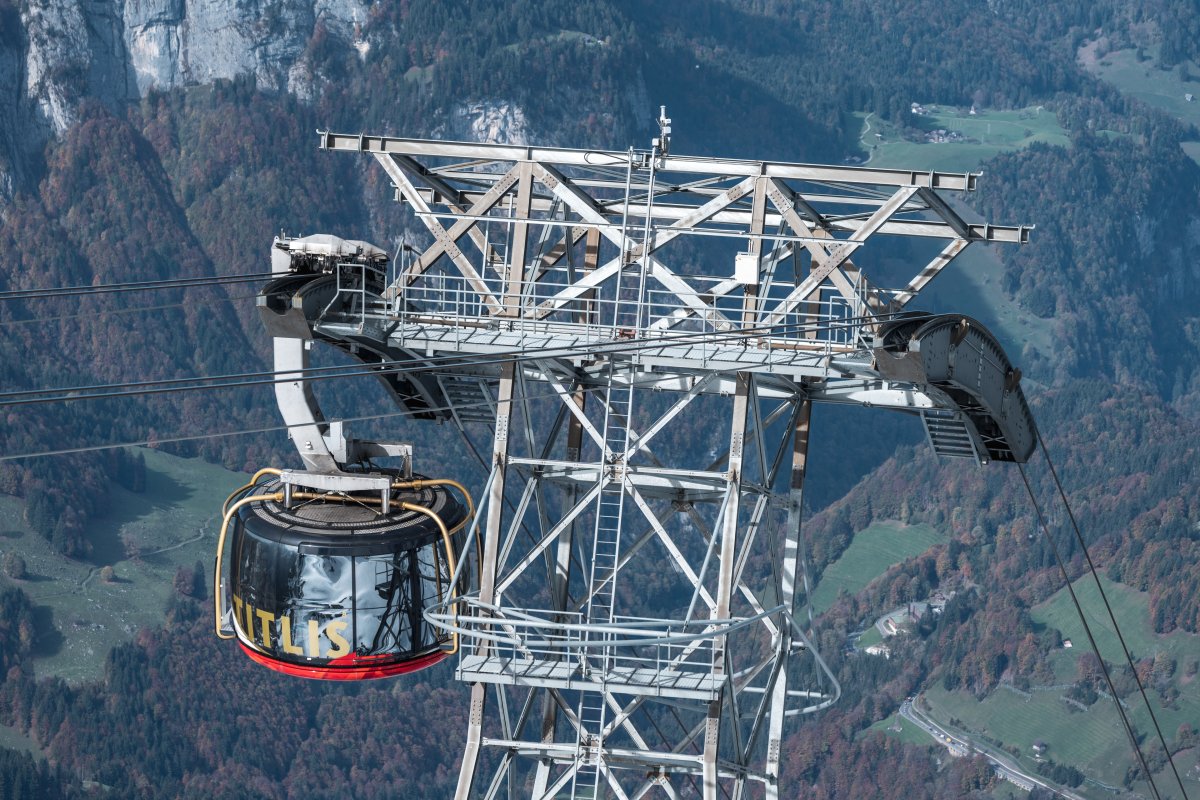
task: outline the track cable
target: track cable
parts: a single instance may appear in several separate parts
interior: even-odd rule
[[[1156,800],[1162,798],[1132,724],[1118,694],[1109,668],[1099,647],[1068,573],[1062,554],[1052,535],[1043,509],[1036,496],[1024,465],[1018,462],[1017,466],[1045,539],[1050,546],[1060,573],[1093,652],[1096,657],[1128,738],[1147,781]],[[1068,514],[1075,538],[1081,549],[1115,632],[1121,644],[1126,662],[1138,686],[1144,706],[1147,710],[1184,800],[1188,800],[1188,795],[1137,670],[1136,666],[1099,578],[1098,573],[1040,431],[1035,429],[1038,444],[1049,468],[1059,497]]]
[[[145,306],[135,306],[119,309],[100,311],[88,311],[44,317],[37,317],[14,319],[0,321],[0,328],[17,325],[50,323],[83,318],[93,319],[102,317],[164,310],[191,306],[195,307],[194,303],[182,302]],[[212,298],[205,301],[208,305],[198,307],[205,310],[214,303],[223,302],[230,302],[254,299],[260,294],[251,295],[237,295]]]
[[[1061,575],[1083,627],[1089,643],[1099,662],[1106,683],[1119,713],[1123,726],[1156,800],[1161,800],[1161,796],[1153,779],[1131,723],[1121,703],[1108,667],[1104,660],[1067,572],[1065,563],[1048,527],[1043,511],[1035,496],[1023,464],[1018,463],[1018,467],[1028,494],[1033,505],[1045,538],[1050,545]]]
[[[1108,599],[1072,508],[1069,502],[1054,463],[1050,457],[1040,430],[1035,429],[1039,445],[1045,458],[1055,485],[1057,493],[1068,515],[1075,538],[1081,549],[1092,577],[1121,646],[1122,650],[1154,727],[1160,744],[1169,763],[1184,800],[1188,800],[1188,795],[1156,715],[1149,701],[1145,687],[1135,667],[1135,663]]]
[[[150,446],[207,440],[234,436],[278,432],[311,425],[310,421],[291,424],[284,424],[254,428],[245,428],[221,432],[170,437],[156,437],[151,439],[32,452],[0,455],[0,463],[22,459],[76,454],[131,447]],[[414,416],[416,412],[406,410],[325,420],[322,424],[337,422],[354,422]],[[486,400],[473,403],[461,403],[424,409],[420,413],[450,411],[455,409],[492,408],[492,404]],[[590,394],[596,394],[607,390],[607,386],[598,385],[591,387],[580,387],[574,391]],[[547,392],[542,394],[526,395],[527,400],[555,399],[561,397],[555,392]],[[631,383],[632,388],[646,388],[654,385],[658,380]],[[482,422],[466,424],[488,424]]]
[[[45,299],[87,296],[103,294],[189,288],[244,283],[267,279],[279,273],[265,272],[218,276],[206,276],[144,281],[137,281],[109,284],[81,285],[36,289],[0,291],[0,301],[11,300]]]

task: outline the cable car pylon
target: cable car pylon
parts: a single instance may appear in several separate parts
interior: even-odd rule
[[[421,592],[408,595],[406,630],[426,630],[440,653],[457,646],[457,678],[470,686],[468,729],[455,797],[743,797],[752,782],[777,799],[785,721],[833,704],[841,690],[809,636],[811,595],[800,523],[813,403],[865,404],[917,415],[940,456],[1024,462],[1035,448],[1034,427],[1014,368],[993,335],[968,316],[911,312],[908,303],[970,244],[1026,243],[1031,228],[966,222],[939,193],[974,191],[978,175],[683,156],[673,153],[665,110],[650,150],[611,151],[439,141],[319,131],[322,149],[366,154],[390,177],[396,196],[428,230],[431,243],[393,275],[380,248],[327,236],[275,240],[272,281],[258,301],[276,348],[276,368],[296,378],[277,387],[277,400],[306,468],[279,476],[284,488],[326,506],[388,514],[416,460],[408,445],[359,442],[322,417],[305,382],[306,348],[318,339],[372,364],[412,364],[379,377],[410,416],[449,423],[489,467],[477,514],[436,512],[451,535],[439,550],[433,534],[391,537],[381,576],[394,575],[424,540],[439,558]],[[871,241],[891,235],[935,243],[929,260],[898,290],[874,285],[854,260]],[[283,518],[299,495],[242,505]],[[686,261],[670,266],[670,244],[687,240]],[[402,466],[387,473],[373,459],[399,456]],[[376,656],[360,634],[352,658]],[[245,567],[233,583],[255,591]],[[310,584],[284,581],[302,599]],[[242,542],[257,534],[243,518]],[[366,528],[342,537],[358,543]]]

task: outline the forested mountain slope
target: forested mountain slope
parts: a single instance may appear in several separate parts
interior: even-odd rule
[[[1049,347],[1006,341],[1102,570],[1148,595],[1155,631],[1200,631],[1196,438],[1200,405],[1200,169],[1179,147],[1198,132],[1123,97],[1075,64],[1076,48],[1099,31],[1116,43],[1155,44],[1166,68],[1198,55],[1195,0],[1119,3],[743,0],[464,2],[171,2],[0,1],[0,290],[260,271],[273,234],[332,232],[394,248],[400,235],[419,236],[393,205],[383,173],[316,151],[316,128],[618,148],[647,142],[658,103],[669,104],[678,152],[833,162],[860,157],[861,114],[872,113],[917,138],[911,103],[1002,109],[1042,106],[1056,113],[1070,146],[1038,145],[988,161],[979,193],[962,199],[990,220],[1038,225],[1031,245],[998,252],[1004,276],[987,301],[1012,307],[1052,331]],[[30,679],[18,623],[1,639],[5,720],[34,737],[59,772],[0,758],[0,773],[78,794],[85,779],[114,787],[121,797],[249,797],[443,796],[452,778],[465,701],[445,675],[350,692],[287,682],[245,665],[207,639],[196,599],[179,598],[166,631],[148,633],[111,656],[106,684],[73,687]],[[818,571],[831,563],[872,519],[922,520],[947,531],[951,540],[834,607],[820,624],[822,647],[848,690],[841,705],[796,729],[786,748],[795,796],[960,796],[991,790],[991,772],[972,759],[941,769],[930,751],[862,733],[923,685],[987,695],[1002,682],[1039,681],[1053,671],[1059,643],[1029,613],[1062,586],[1015,475],[998,470],[963,471],[906,442],[844,497],[838,497],[878,459],[872,450],[820,490],[830,503],[809,525]],[[142,295],[0,302],[0,381],[8,390],[242,372],[265,368],[264,341],[245,284]],[[0,429],[0,451],[9,454],[276,424],[268,391],[242,390],[7,408]],[[0,491],[24,498],[30,522],[68,556],[88,555],[88,518],[101,511],[119,460],[99,454],[0,462]],[[910,642],[902,659],[873,660],[842,652],[847,632],[890,606],[939,586],[960,588],[958,608]],[[279,434],[203,441],[175,447],[241,469],[288,456]],[[451,471],[468,474],[467,462],[428,431],[399,428]],[[339,408],[372,410],[374,399],[343,388],[330,395]],[[260,713],[274,704],[294,724],[281,739]],[[1195,733],[1168,730],[1170,746],[1187,752]]]

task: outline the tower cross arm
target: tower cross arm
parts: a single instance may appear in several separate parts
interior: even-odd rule
[[[828,165],[691,156],[665,155],[659,159],[659,170],[686,174],[709,173],[737,177],[764,176],[792,180],[862,184],[878,186],[916,186],[949,191],[974,191],[979,174]],[[543,164],[589,168],[623,166],[628,163],[628,152],[604,150],[521,146],[516,145],[428,140],[366,134],[317,131],[320,147],[327,150],[405,155],[413,157],[459,158],[514,162],[526,159]]]

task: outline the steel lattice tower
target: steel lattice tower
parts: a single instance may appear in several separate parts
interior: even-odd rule
[[[813,402],[878,405],[919,416],[938,454],[1024,462],[1033,448],[1033,427],[1015,371],[992,335],[968,317],[907,312],[916,295],[970,244],[1026,242],[1028,227],[967,223],[939,193],[973,191],[977,175],[677,156],[669,151],[669,120],[659,119],[664,132],[650,150],[604,151],[430,141],[322,132],[321,148],[367,154],[387,172],[397,196],[432,234],[432,243],[395,271],[382,295],[355,284],[351,252],[333,293],[300,305],[313,334],[375,363],[420,368],[382,376],[409,413],[454,424],[471,440],[490,429],[492,441],[477,448],[489,471],[476,525],[458,565],[478,564],[478,586],[425,615],[429,621],[462,637],[456,677],[470,685],[470,718],[456,798],[510,796],[548,797],[743,796],[752,781],[777,798],[784,720],[828,706],[841,690],[810,642],[801,513]],[[853,259],[881,236],[939,240],[942,250],[897,291],[876,287]],[[725,453],[698,453],[689,440],[697,430],[718,433]],[[336,445],[343,434],[313,417],[309,440]]]

